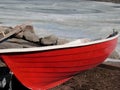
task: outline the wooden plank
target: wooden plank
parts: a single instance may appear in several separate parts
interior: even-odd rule
[[[20,29],[16,29],[12,31],[4,36],[5,37],[0,38],[0,42],[1,42],[6,39],[15,34],[21,32],[19,31],[23,31]]]

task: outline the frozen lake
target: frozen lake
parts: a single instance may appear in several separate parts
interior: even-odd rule
[[[85,37],[94,39],[95,38],[103,37],[112,32],[113,29],[120,31],[120,4],[117,4],[105,2],[101,2],[82,0],[0,0],[0,24],[3,25],[14,25],[23,23],[28,22],[32,22],[32,23],[34,26],[37,34],[40,36],[51,34],[54,34],[60,37],[70,38],[72,39]],[[118,50],[120,51],[120,41],[119,44]]]

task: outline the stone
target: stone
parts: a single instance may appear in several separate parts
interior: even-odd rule
[[[0,26],[0,31],[3,32],[5,33],[3,34],[8,34],[9,32],[13,30],[13,28],[8,26]]]
[[[16,35],[15,37],[18,38],[22,39],[24,37],[28,37],[24,35],[26,35],[26,33],[24,32],[28,31],[32,33],[34,33],[34,30],[32,25],[17,25],[17,27],[16,25],[14,29],[23,30],[17,34]]]
[[[11,31],[13,30],[13,28],[8,26],[0,26],[0,39],[1,39],[7,34]]]
[[[32,25],[19,25],[18,27],[18,25],[13,29],[23,30],[17,34],[16,35],[15,37],[21,39],[25,39],[32,42],[39,42],[39,38],[35,33]]]
[[[39,42],[39,38],[36,34],[31,32],[32,31],[27,30],[29,31],[25,30],[23,34],[24,38],[29,41],[34,42]]]
[[[46,46],[51,45],[56,45],[57,43],[58,38],[56,36],[52,35],[45,37],[40,39],[40,45]]]
[[[70,42],[70,41],[66,39],[61,39],[60,37],[57,41],[57,45],[60,45],[65,44],[69,42]]]
[[[27,25],[22,29],[25,31],[30,31],[31,33],[35,33],[34,30],[33,26],[31,25]]]
[[[21,32],[19,33],[14,37],[21,39],[23,38],[23,32]]]
[[[15,35],[16,38],[22,39],[23,37],[23,31],[20,32]],[[17,26],[13,29],[20,30],[21,30],[21,27],[19,26]]]

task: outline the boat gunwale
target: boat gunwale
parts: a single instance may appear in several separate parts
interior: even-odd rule
[[[47,46],[39,47],[25,48],[14,48],[4,49],[0,49],[0,54],[9,53],[20,53],[24,52],[22,53],[28,52],[32,52],[45,51],[51,50],[62,49],[72,48],[79,47],[88,46],[100,43],[106,42],[114,39],[119,37],[120,35],[119,33],[114,36],[109,38],[93,41],[84,43],[76,44],[65,44],[61,45]],[[77,39],[75,40],[79,40],[81,39]]]

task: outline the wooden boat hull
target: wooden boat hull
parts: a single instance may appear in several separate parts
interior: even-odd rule
[[[64,82],[69,79],[75,74],[84,70],[86,70],[94,67],[102,63],[111,53],[115,48],[117,43],[118,36],[116,36],[112,38],[107,40],[93,43],[92,44],[80,45],[73,47],[55,48],[54,49],[42,50],[26,52],[25,51],[21,52],[17,51],[10,53],[11,52],[5,53],[1,53],[1,56],[5,62],[21,83],[30,89],[35,90],[45,90],[51,88]]]

